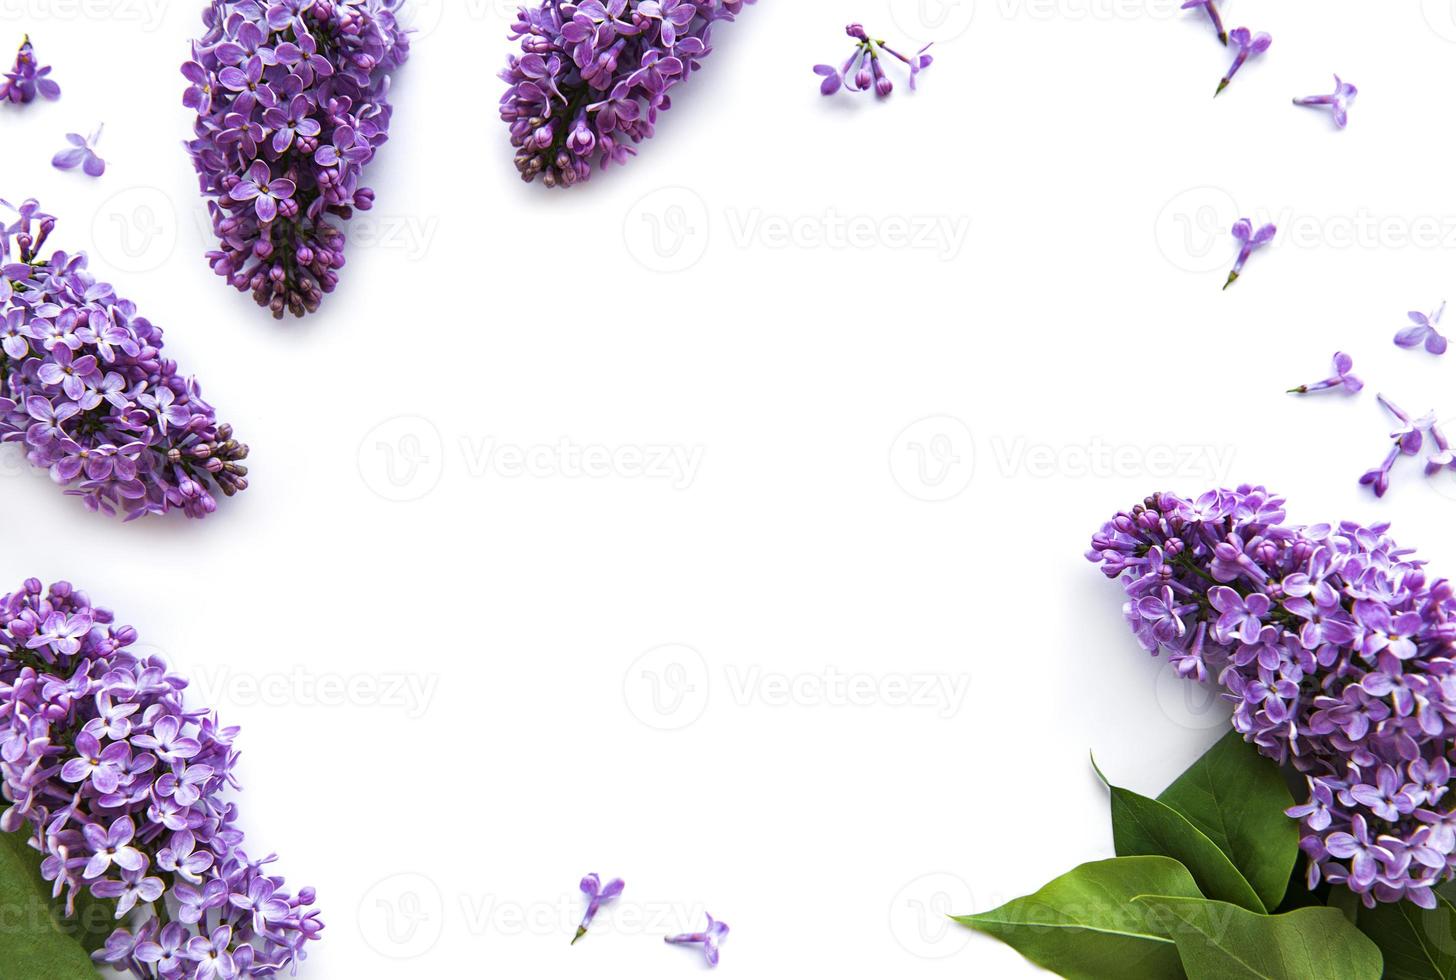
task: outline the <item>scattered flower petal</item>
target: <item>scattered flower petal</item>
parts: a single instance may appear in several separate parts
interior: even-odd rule
[[[1240,27],[1229,33],[1228,38],[1238,49],[1233,64],[1221,80],[1215,93],[1215,97],[1225,90],[1242,67],[1251,57],[1259,55],[1268,50],[1272,43],[1272,37],[1266,33],[1252,34],[1249,29]]]
[[[591,873],[583,878],[580,883],[580,889],[587,897],[588,903],[584,916],[570,945],[575,945],[587,932],[601,906],[615,899],[623,892],[625,886],[622,878],[614,879],[603,885],[597,873]]]
[[[1347,126],[1349,106],[1358,94],[1358,88],[1343,81],[1335,74],[1335,90],[1332,94],[1311,96],[1293,99],[1294,104],[1304,106],[1327,106],[1331,108],[1334,120],[1338,128],[1343,129]]]
[[[1396,335],[1394,342],[1397,346],[1407,349],[1412,349],[1423,346],[1429,353],[1439,356],[1445,354],[1448,348],[1448,339],[1441,334],[1438,329],[1446,307],[1444,302],[1434,313],[1428,314],[1413,311],[1408,314],[1413,326],[1404,329]]]
[[[717,967],[719,960],[719,946],[729,932],[729,928],[725,923],[714,920],[712,916],[707,915],[707,927],[704,932],[683,934],[664,938],[666,943],[673,944],[702,944],[705,957],[710,967]]]
[[[59,85],[49,77],[52,67],[38,65],[29,36],[26,35],[18,52],[13,68],[0,76],[0,102],[9,102],[13,104],[28,104],[38,96],[51,100],[57,100],[61,93]]]
[[[95,152],[95,146],[101,136],[103,127],[99,126],[89,138],[73,133],[67,134],[67,139],[71,146],[56,153],[51,162],[56,169],[71,170],[81,166],[85,174],[94,178],[104,174],[106,165],[104,160]]]
[[[1255,232],[1251,220],[1243,217],[1232,227],[1232,235],[1241,246],[1237,260],[1223,288],[1227,289],[1238,280],[1247,261],[1253,252],[1271,242],[1277,233],[1275,224],[1266,224]]]
[[[1183,10],[1201,7],[1205,9],[1211,21],[1221,43],[1227,46],[1229,38],[1215,0],[1185,0],[1182,5]]]
[[[1289,393],[1302,395],[1337,389],[1346,394],[1356,394],[1363,390],[1364,382],[1352,374],[1353,360],[1350,355],[1343,352],[1337,352],[1333,359],[1334,374],[1324,380],[1290,389]]]

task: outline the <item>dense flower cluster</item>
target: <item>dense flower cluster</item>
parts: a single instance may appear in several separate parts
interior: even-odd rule
[[[204,11],[205,32],[182,71],[190,85],[182,101],[197,112],[194,138],[188,145],[221,247],[207,255],[213,270],[281,319],[286,311],[298,317],[316,311],[325,293],[333,291],[345,261],[343,222],[373,205],[373,192],[360,184],[364,169],[388,138],[390,73],[402,65],[409,54],[408,36],[395,17],[400,0],[214,0]]]
[[[0,76],[0,102],[9,102],[13,104],[26,104],[32,102],[38,95],[50,100],[57,100],[61,93],[59,85],[49,77],[51,66],[39,66],[28,34],[24,38],[12,69]]]
[[[1087,556],[1110,578],[1121,579],[1129,599],[1125,614],[1145,649],[1165,652],[1180,675],[1201,681],[1212,677],[1235,707],[1232,724],[1266,755],[1306,775],[1309,799],[1289,812],[1303,824],[1310,888],[1323,880],[1348,886],[1369,905],[1406,899],[1434,908],[1433,885],[1451,877],[1456,864],[1456,797],[1448,797],[1456,722],[1456,602],[1450,580],[1435,580],[1387,535],[1388,525],[1286,525],[1284,501],[1257,486],[1213,491],[1191,501],[1163,493],[1104,525]]]
[[[222,797],[234,787],[235,729],[221,727],[213,715],[183,705],[184,679],[169,673],[162,660],[129,652],[138,635],[65,582],[49,587],[30,579],[20,591],[0,599],[0,792],[8,806],[0,817],[0,831],[28,831],[45,876],[72,915],[81,892],[114,904],[117,926],[94,958],[141,980],[204,980],[274,976],[306,956],[302,947],[323,929],[310,887],[290,894],[283,879],[263,871],[276,857],[251,858],[236,822],[236,806]]]
[[[501,118],[509,124],[517,169],[527,183],[540,177],[548,187],[567,187],[590,178],[595,160],[603,167],[625,163],[635,144],[652,137],[658,113],[671,108],[670,89],[689,78],[711,51],[710,29],[716,21],[731,21],[750,0],[590,0],[579,3],[542,0],[535,8],[521,8],[510,39],[521,41],[522,55],[512,56],[501,76],[510,86],[501,98]]]
[[[110,514],[123,510],[129,519],[179,509],[196,519],[216,510],[215,489],[228,496],[246,488],[245,447],[202,398],[196,381],[179,375],[176,363],[162,357],[163,332],[88,271],[84,253],[41,255],[56,222],[31,199],[18,209],[19,219],[7,226],[0,222],[0,442],[23,443],[29,459],[91,508]]]

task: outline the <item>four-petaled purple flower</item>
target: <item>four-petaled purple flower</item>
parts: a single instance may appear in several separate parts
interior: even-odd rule
[[[71,170],[80,165],[85,174],[94,178],[104,174],[106,166],[105,161],[95,152],[95,147],[101,136],[103,127],[99,126],[88,138],[76,133],[69,133],[66,137],[71,146],[58,152],[53,156],[52,164],[56,169]]]
[[[618,897],[624,890],[624,882],[621,878],[614,879],[604,885],[596,873],[590,873],[580,881],[580,890],[586,895],[588,902],[584,916],[571,942],[572,946],[587,933],[591,923],[602,906]]]
[[[709,967],[717,967],[719,960],[719,946],[729,932],[729,927],[724,923],[708,915],[706,928],[703,932],[691,933],[665,937],[665,942],[672,944],[701,944]]]
[[[1253,252],[1271,242],[1277,234],[1277,227],[1272,223],[1263,225],[1255,232],[1251,219],[1241,218],[1233,227],[1231,233],[1241,247],[1235,263],[1223,288],[1227,289],[1238,280],[1246,263]]]
[[[1413,325],[1400,331],[1394,339],[1395,345],[1407,349],[1412,349],[1423,346],[1430,354],[1443,355],[1448,349],[1448,339],[1438,331],[1446,306],[1444,302],[1437,310],[1429,314],[1416,311],[1409,312],[1408,316]]]
[[[51,100],[57,100],[61,94],[59,85],[50,77],[51,66],[40,66],[36,60],[30,38],[26,35],[18,52],[13,67],[0,76],[0,101],[15,104],[28,104],[38,96]]]
[[[1355,86],[1341,80],[1340,76],[1334,75],[1335,90],[1332,94],[1294,98],[1294,104],[1304,106],[1327,106],[1331,108],[1334,121],[1339,129],[1347,127],[1349,106],[1358,94],[1358,90]]]
[[[1230,32],[1228,38],[1239,49],[1230,68],[1221,80],[1216,90],[1215,97],[1225,90],[1239,71],[1251,57],[1259,55],[1268,50],[1272,43],[1272,37],[1266,33],[1254,34],[1247,28],[1240,27]]]
[[[1364,382],[1351,373],[1353,369],[1353,360],[1349,354],[1337,351],[1333,359],[1334,374],[1323,380],[1289,389],[1289,393],[1301,395],[1337,389],[1346,394],[1356,394],[1363,390]]]

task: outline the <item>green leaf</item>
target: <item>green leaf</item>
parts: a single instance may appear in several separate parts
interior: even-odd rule
[[[1219,846],[1179,812],[1167,805],[1110,783],[1093,761],[1094,768],[1110,790],[1112,824],[1115,850],[1119,856],[1160,855],[1172,858],[1182,863],[1193,876],[1203,895],[1236,904],[1261,914],[1268,910],[1249,883]]]
[[[0,964],[2,976],[40,980],[96,980],[100,976],[78,938],[75,923],[63,919],[50,897],[51,886],[39,874],[40,854],[28,846],[26,834],[0,834]]]
[[[1295,804],[1278,766],[1244,741],[1237,732],[1229,732],[1157,798],[1181,814],[1221,849],[1252,887],[1265,909],[1277,909],[1285,893],[1298,853],[1298,826],[1284,811]]]
[[[1232,904],[1197,898],[1143,895],[1135,903],[1149,910],[1149,917],[1173,938],[1189,980],[1377,980],[1382,976],[1381,950],[1357,929],[1338,909],[1317,906],[1275,916],[1255,914]]]
[[[1379,946],[1384,956],[1387,980],[1448,980],[1456,976],[1456,908],[1439,896],[1437,909],[1426,910],[1408,901],[1378,904],[1374,909],[1359,907],[1357,923],[1360,929]]]
[[[1032,895],[1017,899],[993,911],[954,918],[957,922],[993,936],[1013,947],[1029,960],[1064,977],[1091,980],[1164,980],[1183,977],[1177,950],[1169,937],[1152,923],[1148,910],[1132,901],[1136,896],[1155,893],[1196,897],[1199,893],[1191,874],[1177,861],[1159,855],[1117,858],[1085,864],[1052,881]]]

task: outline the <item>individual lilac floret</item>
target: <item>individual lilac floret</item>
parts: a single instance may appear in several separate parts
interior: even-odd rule
[[[1430,353],[1436,355],[1443,355],[1448,350],[1448,339],[1441,334],[1438,329],[1446,307],[1444,301],[1440,308],[1430,314],[1412,311],[1407,314],[1414,325],[1399,332],[1394,341],[1396,345],[1406,349],[1412,349],[1422,346]]]
[[[41,253],[56,223],[31,199],[18,208],[19,219],[7,226],[0,220],[0,442],[22,445],[31,464],[49,471],[53,480],[94,510],[133,518],[177,510],[198,519],[216,510],[215,491],[230,496],[246,488],[248,447],[234,440],[231,427],[219,422],[196,382],[178,373],[177,363],[163,356],[163,332],[88,270],[85,253]]]
[[[1376,401],[1400,423],[1399,428],[1391,434],[1392,444],[1385,458],[1379,466],[1365,473],[1360,480],[1361,486],[1370,486],[1378,498],[1382,498],[1388,491],[1394,465],[1402,455],[1414,456],[1420,453],[1425,441],[1424,432],[1435,424],[1434,412],[1416,420],[1383,394],[1379,394]]]
[[[28,104],[38,96],[51,100],[57,100],[61,93],[59,85],[49,76],[52,67],[38,65],[30,39],[27,34],[18,52],[13,68],[0,77],[0,102],[9,102],[13,104]]]
[[[1266,224],[1255,232],[1251,220],[1245,218],[1240,220],[1232,227],[1232,235],[1240,244],[1240,251],[1235,264],[1223,288],[1227,289],[1238,280],[1246,263],[1253,252],[1271,242],[1277,233],[1275,224]]]
[[[729,927],[723,922],[715,920],[708,914],[707,919],[708,923],[707,928],[702,932],[665,937],[665,942],[672,944],[702,944],[708,965],[715,968],[719,961],[719,946],[729,932]]]
[[[501,97],[500,116],[509,126],[517,170],[527,183],[540,178],[547,187],[569,187],[589,179],[595,166],[623,165],[636,151],[632,146],[652,137],[659,114],[671,108],[670,90],[687,80],[711,52],[711,28],[716,22],[733,20],[751,0],[587,0],[579,4],[540,0],[533,6],[520,8],[510,38],[521,42],[521,55],[512,55],[501,77],[509,86]]]
[[[1223,92],[1250,57],[1257,56],[1268,50],[1272,43],[1272,37],[1266,33],[1252,34],[1249,29],[1240,27],[1230,32],[1228,37],[1239,50],[1229,70],[1221,80],[1215,93],[1215,97]]]
[[[1289,393],[1302,395],[1337,389],[1346,394],[1356,394],[1363,390],[1364,382],[1353,374],[1353,360],[1349,354],[1337,351],[1333,359],[1334,375],[1323,380],[1289,389]]]
[[[392,113],[388,98],[391,76],[409,54],[408,34],[395,19],[400,0],[213,0],[204,11],[205,32],[181,71],[189,84],[182,103],[195,111],[194,138],[187,144],[220,246],[207,254],[212,270],[281,320],[287,312],[299,318],[317,310],[325,294],[334,291],[345,262],[345,222],[373,205],[374,193],[361,183],[364,169],[387,139]]]
[[[1226,46],[1228,44],[1229,36],[1225,28],[1215,0],[1185,0],[1181,9],[1190,9],[1200,7],[1205,9],[1221,42]]]
[[[323,929],[312,888],[289,891],[283,878],[266,870],[277,857],[251,850],[239,825],[236,728],[224,727],[208,709],[184,703],[187,680],[170,672],[162,658],[133,651],[139,635],[64,581],[45,589],[33,578],[0,601],[0,805],[0,832],[22,834],[67,916],[78,914],[77,898],[85,893],[115,901],[115,928],[93,957],[98,965],[138,980],[227,980],[276,977],[291,972]]]
[[[570,945],[574,945],[586,934],[601,906],[615,899],[623,892],[625,886],[623,879],[613,879],[604,886],[596,873],[591,873],[583,878],[580,883],[580,889],[586,895],[588,902],[584,916]]]
[[[1294,104],[1304,106],[1330,106],[1336,126],[1341,129],[1346,128],[1348,121],[1348,108],[1358,94],[1358,88],[1343,81],[1335,74],[1335,90],[1332,94],[1312,96],[1294,99]]]
[[[100,125],[88,138],[75,133],[69,133],[66,137],[71,146],[56,153],[53,157],[52,164],[56,169],[69,170],[81,166],[85,174],[94,178],[104,174],[106,165],[104,160],[96,153],[95,148],[104,127]]]
[[[872,87],[880,98],[888,97],[893,92],[893,83],[886,74],[881,63],[881,50],[909,66],[909,85],[912,91],[916,89],[917,75],[933,63],[933,57],[924,53],[932,46],[928,43],[913,56],[907,56],[897,51],[882,40],[871,38],[859,23],[848,25],[845,32],[858,43],[849,59],[839,68],[824,64],[814,66],[814,72],[824,78],[821,87],[821,94],[830,96],[845,88],[851,91],[867,91]]]
[[[1436,450],[1428,458],[1426,469],[1426,475],[1431,478],[1447,468],[1456,470],[1456,451],[1453,451],[1451,443],[1438,423],[1432,422],[1429,428],[1429,433]]]
[[[1193,501],[1162,492],[1110,520],[1094,538],[1087,556],[1124,587],[1127,618],[1145,649],[1167,655],[1180,676],[1209,680],[1233,707],[1232,726],[1265,755],[1303,775],[1309,797],[1286,812],[1301,823],[1309,887],[1325,881],[1354,891],[1366,906],[1408,900],[1425,908],[1436,908],[1435,886],[1456,876],[1456,810],[1452,809],[1450,748],[1456,731],[1456,591],[1451,580],[1437,577],[1388,536],[1388,524],[1367,527],[1351,522],[1305,526],[1287,523],[1283,500],[1260,487],[1211,490]],[[1173,600],[1156,618],[1141,612],[1148,598]]]

